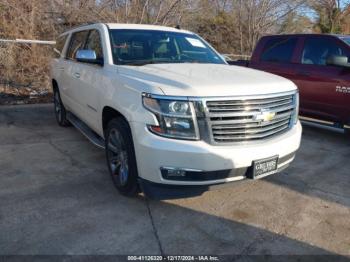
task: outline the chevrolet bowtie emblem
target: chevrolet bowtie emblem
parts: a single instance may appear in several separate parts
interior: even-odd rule
[[[255,115],[254,120],[262,120],[260,121],[265,122],[270,121],[274,119],[276,115],[276,112],[265,111],[261,111],[261,113],[257,115]]]

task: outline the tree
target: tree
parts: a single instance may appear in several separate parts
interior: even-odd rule
[[[314,10],[317,16],[317,21],[315,27],[316,31],[323,33],[342,33],[342,28],[343,22],[346,22],[349,15],[349,9],[350,5],[349,2],[342,2],[339,0],[311,0],[309,4],[312,10]]]
[[[306,3],[306,0],[256,0],[235,0],[234,11],[233,10],[235,16],[239,17],[239,25],[241,41],[242,42],[241,47],[242,52],[246,52],[250,53],[254,48],[258,40],[263,34],[277,32],[282,23],[289,14],[296,11]]]
[[[12,0],[0,0],[0,38],[14,39],[19,38],[49,40],[53,40],[62,32],[75,26],[90,22],[142,23],[172,26],[181,25],[181,27],[198,33],[222,53],[250,54],[261,36],[274,33],[293,33],[308,32],[314,30],[324,32],[350,32],[350,3],[333,0],[46,0],[28,0],[24,1]],[[52,53],[51,48],[33,45],[0,45],[0,82],[7,82],[44,87],[49,87],[48,62]],[[301,11],[306,3],[315,11],[317,19],[303,15]]]
[[[288,14],[283,21],[277,33],[312,33],[314,24],[313,24],[312,20],[308,17],[295,11],[293,11]]]

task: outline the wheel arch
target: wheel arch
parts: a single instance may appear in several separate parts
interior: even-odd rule
[[[125,116],[122,113],[115,109],[109,106],[105,106],[102,111],[102,130],[105,131],[109,122],[110,121],[115,118],[123,118],[128,124],[130,128],[129,122]]]
[[[52,90],[55,91],[53,90],[58,90],[58,84],[56,80],[54,79],[52,79],[51,83],[52,81]]]

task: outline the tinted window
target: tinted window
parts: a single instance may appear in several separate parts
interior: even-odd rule
[[[350,45],[350,37],[339,37],[339,38],[349,45]]]
[[[60,37],[56,40],[56,44],[54,48],[55,56],[57,58],[59,58],[60,57],[64,47],[67,37],[67,35],[65,35]]]
[[[294,50],[297,43],[297,38],[274,38],[269,40],[268,40],[262,53],[261,58],[262,61],[271,62],[289,63],[291,62]]]
[[[90,31],[86,45],[84,49],[94,50],[96,54],[97,59],[102,60],[103,58],[103,52],[102,48],[101,39],[98,31],[97,30],[94,30]]]
[[[214,50],[198,37],[196,35],[177,32],[173,32],[153,30],[119,30],[110,30],[113,59],[115,64],[136,65],[142,65],[150,63],[216,63],[223,64],[225,63],[221,57],[213,51]]]
[[[327,59],[331,56],[348,56],[350,55],[332,39],[318,38],[310,38],[305,41],[302,57],[302,64],[323,65],[327,65]]]
[[[82,32],[73,33],[73,35],[72,35],[69,48],[67,52],[66,58],[70,59],[75,60],[75,56],[77,51],[84,48],[85,42],[87,37],[88,31],[80,31]]]

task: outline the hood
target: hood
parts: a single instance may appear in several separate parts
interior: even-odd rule
[[[296,86],[290,81],[284,78],[268,73],[243,67],[220,64],[208,64],[182,63],[180,64],[153,64],[142,66],[123,66],[119,67],[119,73],[125,77],[142,82],[155,88],[160,88],[165,95],[174,96],[197,96],[201,97],[216,96],[236,96],[253,95],[268,94],[291,91],[296,89]]]

